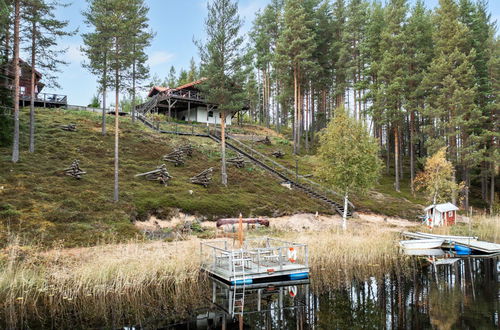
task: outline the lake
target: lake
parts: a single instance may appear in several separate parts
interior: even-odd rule
[[[168,329],[495,329],[499,329],[500,297],[499,287],[500,277],[500,259],[496,258],[483,259],[473,258],[464,258],[451,265],[437,265],[416,263],[415,273],[405,276],[392,273],[380,278],[373,277],[366,281],[353,280],[347,285],[341,288],[323,291],[321,283],[279,283],[258,287],[233,288],[211,279],[207,289],[206,306],[193,311],[192,318],[172,324],[157,324],[152,327],[160,327]]]

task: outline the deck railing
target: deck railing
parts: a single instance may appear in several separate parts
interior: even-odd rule
[[[200,258],[203,267],[210,268],[215,271],[218,268],[232,274],[233,261],[241,258],[242,252],[245,257],[253,262],[257,268],[257,273],[266,273],[283,270],[286,265],[302,265],[307,268],[309,255],[308,246],[303,244],[285,241],[273,238],[263,237],[258,238],[250,238],[245,240],[244,245],[240,248],[231,248],[229,240],[222,240],[206,242],[201,242],[200,247]],[[288,252],[291,247],[296,251],[296,259],[292,262],[288,256]]]
[[[38,102],[51,103],[63,104],[67,104],[67,95],[63,95],[50,93],[37,93],[39,94],[35,94],[34,102]],[[27,94],[20,94],[19,97],[21,101],[31,101],[31,95]]]

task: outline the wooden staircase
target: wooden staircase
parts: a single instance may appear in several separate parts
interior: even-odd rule
[[[339,214],[343,217],[344,207],[342,203],[336,201],[342,201],[342,195],[330,189],[327,189],[319,184],[307,178],[296,175],[296,173],[255,150],[238,140],[226,134],[226,146],[231,149],[247,158],[265,170],[284,181],[288,183],[294,188],[302,191],[311,197],[321,201],[329,205]],[[205,134],[176,131],[162,131],[143,115],[156,106],[156,100],[141,109],[137,113],[137,119],[150,128],[161,133],[207,137],[221,144],[220,132],[216,129],[215,131],[209,131]],[[355,206],[349,201],[350,210],[354,210]],[[347,216],[351,217],[353,212],[348,209]]]
[[[228,136],[226,140],[226,146],[248,158],[253,162],[269,172],[288,183],[295,188],[304,192],[313,198],[318,199],[328,204],[333,207],[335,211],[341,215],[344,213],[344,206],[334,201],[331,197],[327,197],[325,193],[321,193],[309,184],[308,183],[313,181],[304,178],[305,183],[299,183],[296,179],[292,179],[292,176],[277,169],[286,169],[280,164],[278,164],[266,156],[254,151],[253,154],[235,146],[233,143],[227,141],[227,140],[238,141]],[[209,137],[216,142],[221,143],[220,137],[218,135],[210,134]],[[352,216],[352,212],[348,210],[347,214],[348,218]],[[353,209],[354,207],[351,202],[350,205]],[[286,172],[291,172],[288,168]],[[251,149],[249,146],[247,149]],[[279,166],[272,166],[277,165]]]

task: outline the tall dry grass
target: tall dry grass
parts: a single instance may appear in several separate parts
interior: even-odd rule
[[[173,315],[181,315],[196,303],[201,294],[202,284],[199,280],[199,242],[195,239],[187,241],[170,243],[157,242],[153,243],[136,242],[127,244],[107,245],[92,248],[62,249],[39,251],[18,245],[16,241],[12,242],[0,258],[0,310],[2,314],[0,318],[7,327],[22,328],[28,317],[33,323],[33,316],[37,316],[41,325],[56,320],[73,322],[84,319],[86,327],[94,321],[95,325],[111,324],[121,326],[129,322],[135,324],[155,314],[161,314],[163,319]]]
[[[406,265],[409,258],[399,253],[397,245],[399,238],[398,231],[389,230],[385,227],[377,227],[373,226],[363,227],[351,227],[345,231],[341,229],[311,233],[288,234],[286,238],[308,244],[309,248],[309,258],[314,287],[318,290],[328,289],[350,284],[353,278],[366,279],[371,276],[382,276],[394,270],[407,271]]]
[[[452,226],[442,227],[433,229],[433,233],[440,234],[458,235],[469,236],[477,236],[481,240],[497,243],[500,243],[500,216],[496,215],[495,216],[481,215],[471,217],[471,224],[459,224]]]
[[[83,326],[138,324],[145,320],[181,317],[190,310],[205,304],[206,288],[203,278],[199,276],[199,240],[194,238],[184,241],[167,243],[161,242],[133,242],[126,244],[111,244],[88,248],[40,250],[23,246],[13,240],[0,256],[0,322],[18,329],[29,322],[31,327],[36,319],[42,326],[48,323],[63,327],[67,326],[67,322],[81,322]],[[399,232],[384,227],[368,226],[353,226],[346,231],[338,230],[296,233],[280,232],[275,234],[285,239],[305,243],[309,245],[309,263],[314,287],[317,292],[349,284],[353,278],[366,279],[370,276],[380,276],[392,271],[395,267],[400,269],[404,268],[405,257],[399,254],[396,245]]]

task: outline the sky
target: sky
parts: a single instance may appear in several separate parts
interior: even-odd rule
[[[156,34],[151,45],[146,51],[149,57],[148,63],[152,77],[155,73],[163,80],[167,75],[172,64],[178,72],[182,68],[189,69],[189,61],[193,56],[198,63],[198,51],[192,40],[203,40],[205,35],[204,28],[204,21],[207,14],[206,4],[208,0],[145,0],[150,9],[149,13],[150,25],[152,29]],[[73,0],[71,5],[58,11],[56,16],[69,20],[71,29],[79,29],[75,36],[62,38],[59,43],[60,47],[68,50],[64,58],[70,64],[61,68],[58,81],[61,87],[57,89],[48,87],[42,92],[68,95],[68,103],[74,105],[86,105],[90,103],[92,96],[97,94],[97,79],[81,66],[86,59],[79,49],[82,44],[81,34],[90,31],[83,21],[82,13],[88,5],[86,0]],[[242,34],[246,36],[258,10],[264,8],[270,0],[239,0],[239,12],[244,22]],[[493,20],[500,21],[500,0],[489,0],[489,9]],[[439,0],[424,0],[428,8],[434,8]]]

